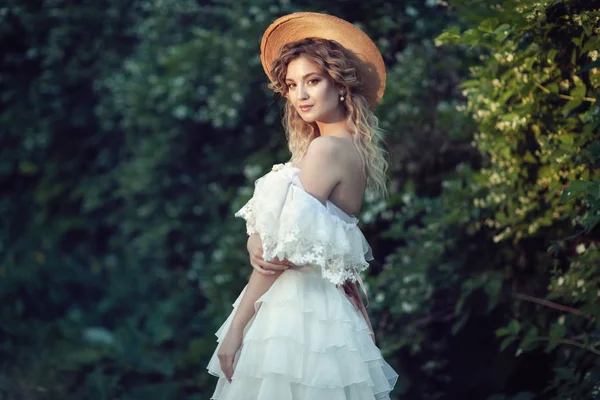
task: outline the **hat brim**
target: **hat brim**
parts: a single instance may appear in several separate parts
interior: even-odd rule
[[[316,37],[336,41],[359,58],[363,62],[358,63],[359,73],[363,81],[365,95],[371,107],[375,107],[381,100],[385,89],[386,79],[385,65],[380,52],[372,40],[361,30],[352,24],[342,19],[330,15],[308,12],[299,12],[286,15],[279,18],[268,27],[263,35],[261,42],[261,59],[262,65],[268,77],[272,82],[271,70],[273,62],[279,55],[281,49],[285,44],[311,37]]]

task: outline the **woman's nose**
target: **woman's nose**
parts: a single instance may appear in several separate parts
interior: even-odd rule
[[[308,96],[308,94],[304,85],[299,85],[297,88],[296,95],[297,93],[297,99],[299,100],[303,100],[307,98]]]

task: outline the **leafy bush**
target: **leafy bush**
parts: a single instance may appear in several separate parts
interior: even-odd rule
[[[461,24],[446,30],[435,40],[439,45],[450,43],[470,51],[479,59],[470,66],[470,77],[461,84],[468,103],[462,108],[478,125],[472,144],[483,154],[481,169],[476,161],[463,163],[441,183],[442,195],[428,199],[408,191],[397,199],[397,217],[386,236],[406,242],[387,258],[388,269],[378,278],[391,281],[391,299],[386,297],[381,307],[391,312],[389,332],[403,331],[393,346],[421,358],[422,370],[429,375],[428,383],[415,391],[446,399],[461,396],[483,398],[495,392],[503,393],[489,398],[590,398],[597,395],[600,380],[598,287],[599,282],[598,221],[599,109],[596,96],[600,82],[598,78],[599,11],[591,5],[575,1],[534,2],[524,1],[500,1],[493,4],[454,3]],[[520,371],[531,371],[527,378],[519,377]],[[451,329],[454,337],[440,334]],[[500,341],[493,345],[492,331]],[[468,351],[463,345],[472,338]],[[394,278],[400,269],[403,279]]]

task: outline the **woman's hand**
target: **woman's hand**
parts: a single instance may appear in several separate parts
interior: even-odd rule
[[[220,361],[221,369],[225,375],[226,379],[231,383],[234,370],[234,365],[235,357],[242,345],[243,339],[243,330],[232,325],[229,329],[221,345],[217,354]]]
[[[280,260],[276,258],[269,262],[265,261],[263,257],[262,241],[258,233],[254,233],[249,236],[247,243],[247,248],[249,255],[250,263],[255,270],[264,275],[273,275],[284,271],[293,265],[293,264],[286,259]]]

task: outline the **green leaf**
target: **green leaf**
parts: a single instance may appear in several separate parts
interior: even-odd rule
[[[582,98],[576,98],[572,100],[571,100],[563,107],[562,112],[562,113],[564,117],[568,116],[571,112],[581,105],[583,102]]]
[[[586,189],[586,193],[593,198],[597,200],[600,200],[600,181],[591,181]]]
[[[459,319],[454,323],[453,322],[452,328],[451,330],[453,335],[456,335],[464,326],[468,319],[470,315],[470,311],[464,311],[461,315]]]
[[[579,75],[580,75],[591,70],[592,69],[597,67],[600,66],[600,56],[597,60],[590,63],[579,69],[576,74]]]
[[[495,28],[498,24],[498,19],[496,18],[490,18],[483,21],[478,25],[477,29],[480,31],[487,33],[493,33]]]
[[[525,336],[519,345],[524,351],[532,350],[534,344],[537,343],[538,335],[538,329],[536,326],[532,326],[527,332]]]
[[[516,338],[515,336],[508,336],[502,341],[500,346],[500,350],[503,351],[509,346],[513,343],[515,342]]]
[[[435,38],[435,42],[436,46],[439,46],[443,44],[451,43],[456,42],[460,39],[461,39],[460,28],[456,26],[450,29],[443,32]]]
[[[560,134],[562,135],[558,135],[557,137],[561,143],[570,146],[572,146],[575,138],[573,134]]]
[[[600,160],[600,140],[596,140],[585,148],[583,151],[583,153],[586,157],[591,163],[595,163],[596,161]]]
[[[551,92],[555,94],[558,94],[559,92],[559,86],[557,83],[553,82],[545,86]]]
[[[152,340],[154,344],[160,344],[173,338],[174,332],[172,327],[165,324],[160,324],[152,328]]]
[[[595,24],[594,24],[587,21],[581,24],[581,26],[583,30],[585,35],[589,37],[590,36],[592,36],[593,30],[596,27]]]
[[[495,28],[494,33],[507,32],[509,31],[511,27],[509,24],[505,23],[503,23]]]
[[[575,87],[571,90],[570,95],[576,99],[581,99],[581,98],[585,97],[587,89],[586,85],[585,84],[582,80],[577,77],[574,77],[574,81]]]
[[[463,34],[462,38],[464,42],[469,44],[472,46],[476,46],[480,41],[482,37],[478,31],[474,29],[467,29]]]
[[[463,293],[455,305],[455,307],[454,311],[456,314],[460,313],[463,307],[466,300],[467,296]]]
[[[561,379],[561,380],[572,381],[576,380],[576,376],[572,369],[570,368],[560,367],[554,368],[554,370],[557,377]]]
[[[507,327],[510,332],[510,333],[515,335],[519,333],[522,329],[522,327],[519,321],[515,319],[514,319],[510,321],[508,327]]]
[[[548,353],[552,351],[558,346],[559,342],[555,340],[550,340],[547,345],[545,349],[545,352]]]
[[[561,324],[557,322],[556,322],[552,324],[549,334],[550,337],[555,340],[562,340],[565,336],[566,332],[566,328],[564,324]]]
[[[563,192],[559,203],[562,204],[566,201],[571,198],[576,198],[582,194],[592,194],[593,197],[597,194],[595,189],[590,181],[577,180],[571,183]]]
[[[505,31],[496,32],[494,37],[497,42],[501,42],[504,41],[511,31],[507,30]]]
[[[478,87],[481,85],[481,81],[476,79],[471,79],[473,80],[467,80],[461,83],[460,86],[462,88],[467,88]]]
[[[517,335],[520,331],[521,329],[521,325],[518,320],[512,319],[507,327],[509,334],[513,335]]]
[[[69,367],[80,368],[81,365],[92,365],[96,364],[106,355],[106,351],[96,348],[85,347],[72,352],[65,355],[64,360]]]
[[[493,277],[484,285],[484,290],[488,296],[488,305],[486,311],[488,313],[492,310],[497,306],[499,300],[502,287],[503,281],[501,277]]]
[[[534,164],[538,163],[537,162],[536,158],[532,155],[530,151],[527,151],[523,157],[523,161],[527,163]]]
[[[108,330],[102,327],[88,327],[83,330],[83,338],[89,343],[93,345],[105,346],[109,347],[115,345],[116,341],[114,335]]]
[[[515,91],[507,88],[506,89],[503,94],[502,94],[498,100],[499,103],[503,104],[507,102],[515,93]]]
[[[597,50],[600,49],[600,36],[593,36],[588,39],[585,44],[582,50],[585,53],[589,52],[593,50]]]
[[[505,336],[510,334],[509,330],[505,327],[504,327],[497,329],[495,332],[496,337],[500,337]]]
[[[24,175],[32,175],[36,174],[39,170],[38,166],[35,164],[29,161],[21,161],[19,164],[18,168],[20,173]]]

